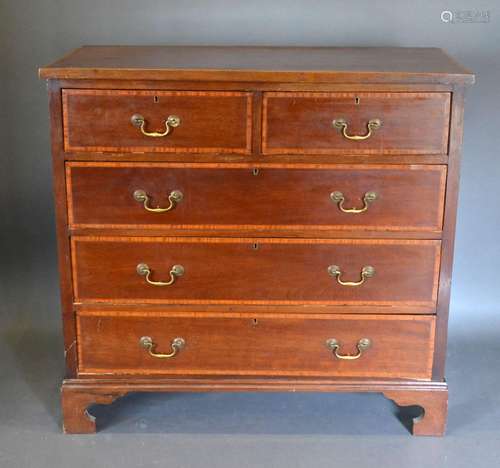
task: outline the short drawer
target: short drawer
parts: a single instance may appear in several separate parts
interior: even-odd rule
[[[450,93],[350,93],[270,92],[265,94],[263,105],[263,152],[269,154],[447,154],[450,112]]]
[[[233,304],[317,304],[390,305],[413,305],[435,307],[439,267],[440,241],[377,240],[244,239],[238,238],[96,237],[74,236],[72,242],[74,293],[77,302]]]
[[[144,374],[306,376],[365,377],[431,379],[435,322],[432,316],[395,315],[391,316],[364,315],[355,317],[347,315],[328,315],[300,316],[245,314],[227,316],[205,313],[191,314],[134,313],[120,312],[114,315],[109,312],[89,311],[77,318],[79,374]]]
[[[63,94],[64,146],[66,151],[86,152],[161,152],[206,153],[251,153],[252,94],[243,92],[100,90],[64,89]]]
[[[446,166],[421,165],[353,166],[267,166],[256,169],[242,164],[213,165],[204,164],[136,163],[96,163],[76,162],[67,164],[67,187],[70,226],[74,228],[126,228],[149,227],[194,230],[238,229],[311,231],[340,229],[398,231],[441,231],[442,225],[446,172]]]

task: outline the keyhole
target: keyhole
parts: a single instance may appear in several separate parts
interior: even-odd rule
[[[360,98],[356,96],[355,99],[355,105],[359,105],[360,103]]]
[[[257,176],[259,174],[259,170],[258,168],[254,168],[252,172],[254,176]]]
[[[154,103],[158,103],[159,101],[159,96],[155,95],[154,98]]]
[[[253,326],[257,326],[258,325],[258,321],[255,317],[253,320],[252,318],[252,324]]]
[[[252,248],[254,250],[258,250],[259,246],[258,243],[253,243]]]

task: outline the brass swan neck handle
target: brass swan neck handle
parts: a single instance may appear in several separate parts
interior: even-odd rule
[[[142,336],[139,341],[140,346],[147,350],[150,356],[161,359],[171,358],[177,355],[178,351],[185,347],[186,342],[182,337],[178,337],[173,339],[170,344],[172,351],[169,353],[159,353],[155,352],[156,345],[151,337],[147,336]]]
[[[359,286],[365,283],[366,279],[375,276],[375,268],[372,266],[364,266],[361,271],[360,276],[360,280],[355,282],[349,281],[343,281],[341,278],[342,272],[339,266],[335,265],[330,265],[328,268],[328,272],[330,275],[335,277],[338,283],[343,286],[354,287]]]
[[[173,265],[170,270],[170,280],[165,282],[163,281],[155,281],[151,279],[152,272],[149,266],[145,263],[141,263],[136,266],[136,271],[139,276],[144,276],[147,283],[153,286],[163,287],[164,286],[169,286],[175,283],[176,279],[184,274],[185,270],[182,265]]]
[[[146,121],[144,117],[140,114],[134,114],[131,118],[131,122],[133,126],[139,128],[141,132],[144,136],[156,138],[160,137],[164,137],[170,134],[172,128],[176,128],[180,125],[181,121],[180,117],[173,115],[169,115],[165,121],[165,129],[163,132],[149,131],[146,130]]]
[[[357,214],[365,212],[368,210],[370,203],[376,200],[378,196],[376,192],[372,191],[366,192],[363,197],[363,208],[344,208],[345,197],[343,193],[339,191],[333,191],[330,195],[332,202],[336,203],[341,211],[345,213]]]
[[[159,207],[153,208],[149,206],[150,197],[148,195],[145,191],[141,189],[134,190],[133,196],[134,200],[138,202],[143,204],[144,209],[150,212],[158,213],[162,213],[170,211],[179,203],[183,200],[184,196],[182,192],[178,190],[174,190],[170,193],[168,198],[169,204],[166,208],[161,208]]]
[[[359,340],[356,346],[358,350],[357,354],[352,355],[350,354],[340,354],[339,352],[341,344],[337,339],[331,338],[326,341],[326,345],[332,352],[337,359],[342,360],[355,360],[359,359],[362,355],[364,351],[371,347],[372,343],[369,338],[363,338]]]
[[[375,118],[377,119],[372,119],[367,122],[367,133],[363,135],[351,135],[347,133],[348,124],[345,119],[336,119],[332,121],[332,125],[342,133],[343,137],[349,140],[358,141],[366,140],[371,137],[374,131],[379,129],[382,125],[381,119]]]

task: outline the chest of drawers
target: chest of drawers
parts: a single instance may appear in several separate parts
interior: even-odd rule
[[[447,414],[447,386],[444,375],[448,312],[461,144],[464,89],[475,77],[438,49],[387,49],[187,47],[83,47],[39,72],[48,81],[66,368],[62,391],[64,430],[70,433],[95,432],[95,421],[86,408],[137,391],[289,391],[380,392],[400,406],[422,406],[423,416],[414,420],[414,434],[442,435]]]

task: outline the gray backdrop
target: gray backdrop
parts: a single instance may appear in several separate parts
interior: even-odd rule
[[[38,80],[36,68],[83,44],[161,44],[371,46],[435,46],[443,48],[476,73],[478,83],[469,90],[466,100],[464,150],[451,311],[451,341],[460,356],[462,337],[476,341],[470,353],[485,352],[487,343],[498,354],[497,338],[500,292],[498,283],[499,257],[500,143],[500,18],[497,2],[474,0],[461,1],[415,0],[340,1],[328,0],[307,1],[261,0],[240,1],[152,0],[0,0],[0,139],[1,262],[0,267],[0,346],[3,338],[9,345],[0,359],[0,377],[9,397],[25,387],[7,387],[11,375],[19,374],[35,394],[55,416],[50,430],[57,432],[58,411],[56,389],[62,366],[59,308],[55,253],[54,215],[52,197],[47,101],[45,83]],[[443,23],[440,17],[443,10],[472,10],[490,11],[490,23]],[[9,371],[1,368],[6,356],[14,363]],[[495,371],[497,362],[494,354],[490,354],[492,364],[485,366]],[[39,407],[35,405],[26,416],[30,422]],[[2,403],[4,417],[9,414],[9,405]],[[15,427],[16,416],[12,410],[11,427]],[[461,409],[470,407],[464,401]]]

